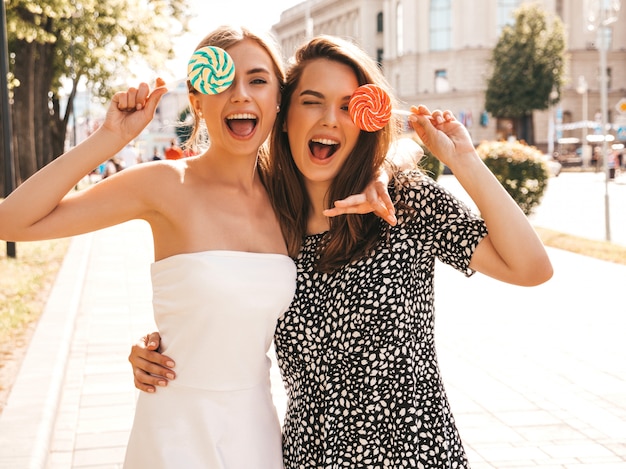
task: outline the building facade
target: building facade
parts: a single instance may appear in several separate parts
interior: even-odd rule
[[[290,56],[296,48],[309,37],[319,34],[330,34],[348,38],[356,42],[382,65],[385,75],[405,108],[420,102],[432,109],[451,109],[467,126],[476,144],[483,140],[507,138],[513,133],[511,121],[495,119],[484,111],[486,83],[490,73],[490,58],[504,25],[512,23],[514,10],[525,1],[511,0],[307,0],[283,12],[278,23],[272,28],[286,56]],[[585,121],[600,121],[600,94],[598,37],[596,32],[587,30],[586,0],[535,0],[550,14],[558,15],[565,26],[567,55],[566,82],[562,90],[560,103],[552,109],[534,112],[535,144],[544,151],[567,151],[565,141],[574,143],[583,136],[583,130],[574,124]],[[609,122],[613,124],[612,134],[622,136],[620,129],[626,127],[626,116],[616,110],[617,103],[626,96],[626,4],[609,30],[607,58]],[[583,80],[586,84],[586,92],[580,93]]]

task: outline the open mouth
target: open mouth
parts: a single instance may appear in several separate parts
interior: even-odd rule
[[[339,147],[339,142],[329,139],[312,139],[309,143],[309,148],[312,155],[317,159],[324,160],[331,157],[335,153]]]
[[[254,130],[257,124],[257,118],[255,115],[248,113],[240,113],[238,114],[234,114],[227,116],[226,120],[226,124],[229,128],[233,134],[239,137],[246,137],[250,135]]]

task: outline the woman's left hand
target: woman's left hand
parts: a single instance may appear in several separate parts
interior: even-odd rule
[[[466,155],[471,155],[472,158],[477,156],[471,137],[465,126],[454,117],[453,112],[437,110],[432,112],[425,106],[412,106],[409,122],[424,145],[443,163],[454,171],[455,163]]]
[[[397,220],[395,216],[395,210],[387,189],[389,176],[386,171],[382,171],[377,180],[370,183],[362,193],[353,195],[341,200],[335,201],[333,208],[327,209],[323,212],[325,216],[330,217],[346,214],[364,214],[372,212],[384,220],[392,226],[397,225]]]

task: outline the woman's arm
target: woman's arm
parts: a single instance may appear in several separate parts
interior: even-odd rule
[[[553,271],[551,263],[544,247],[524,213],[509,195],[477,154],[467,129],[448,111],[435,111],[431,113],[425,106],[413,107],[409,121],[416,132],[427,148],[447,166],[448,166],[477,206],[486,224],[489,233],[477,246],[472,257],[470,268],[505,282],[519,285],[530,286],[541,284],[551,278]]]
[[[395,214],[395,209],[388,193],[388,184],[390,177],[384,170],[376,180],[372,181],[365,189],[362,193],[353,195],[341,200],[335,201],[333,208],[324,210],[323,214],[328,217],[331,217],[349,213],[356,214],[364,214],[372,212],[394,227],[398,223]]]
[[[138,135],[153,118],[157,103],[165,92],[164,84],[161,79],[152,93],[146,84],[115,94],[109,106],[104,124],[87,139],[44,167],[22,184],[0,204],[0,239],[16,241],[63,237],[94,230],[127,220],[131,213],[131,207],[120,202],[124,196],[132,193],[132,187],[123,183],[122,173],[117,177],[108,178],[103,182],[77,193],[70,193],[75,185],[89,172],[119,151],[130,141]]]
[[[376,179],[369,184],[362,193],[353,195],[341,200],[335,201],[333,208],[324,211],[324,215],[330,217],[350,213],[364,214],[372,212],[393,226],[397,225],[397,220],[395,216],[395,209],[388,193],[388,184],[395,171],[410,170],[418,168],[418,164],[424,153],[419,144],[410,138],[401,138],[391,145],[387,154],[387,158]]]

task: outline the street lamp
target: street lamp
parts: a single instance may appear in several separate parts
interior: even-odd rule
[[[621,4],[621,0],[585,0],[585,12],[587,20],[587,26],[590,31],[596,31],[598,47],[600,59],[600,79],[601,103],[602,147],[603,168],[605,175],[605,237],[607,241],[611,241],[610,225],[608,183],[609,179],[607,134],[608,112],[607,96],[608,92],[607,61],[607,53],[608,45],[607,40],[610,33],[610,25],[617,20]]]
[[[14,182],[15,174],[12,147],[12,125],[9,102],[8,87],[8,56],[5,1],[2,1],[0,8],[0,47],[2,52],[0,62],[0,88],[2,107],[2,130],[3,134],[4,170],[4,175],[5,195],[9,195],[14,188]],[[16,247],[14,242],[10,241],[6,243],[7,257],[16,258]]]
[[[556,114],[554,105],[553,104],[559,96],[558,92],[554,86],[551,91],[549,96],[550,100],[550,109],[551,107],[550,119],[548,129],[548,155],[553,158],[554,154],[554,143],[556,135],[556,127],[555,122],[557,119],[555,115]]]
[[[582,142],[581,155],[583,167],[587,167],[589,163],[591,154],[590,153],[590,149],[587,140],[588,126],[587,128],[588,112],[588,85],[585,77],[581,75],[578,80],[578,84],[576,90],[578,93],[582,95],[582,119],[583,123],[582,132]]]

